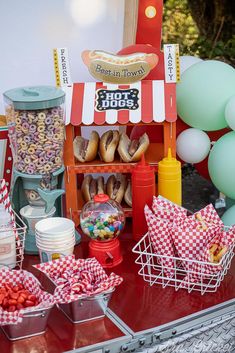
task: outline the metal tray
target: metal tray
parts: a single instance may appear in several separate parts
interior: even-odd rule
[[[24,314],[22,322],[17,324],[6,325],[1,327],[4,333],[8,339],[12,341],[15,340],[22,339],[42,334],[46,331],[47,321],[52,307],[41,310],[42,309]]]
[[[105,293],[90,297],[82,299],[77,300],[67,304],[57,304],[58,308],[63,312],[70,321],[74,323],[78,323],[91,320],[100,318],[105,316],[109,301],[111,297],[114,289]]]

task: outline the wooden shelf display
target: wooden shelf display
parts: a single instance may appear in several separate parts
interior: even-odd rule
[[[166,155],[169,147],[172,149],[173,155],[175,155],[175,141],[176,129],[175,122],[177,118],[176,110],[175,91],[175,84],[167,84],[163,81],[143,81],[129,85],[125,85],[125,88],[111,84],[103,84],[99,82],[82,83],[74,84],[72,88],[72,104],[70,120],[66,127],[66,137],[64,149],[66,204],[66,216],[74,220],[77,226],[79,223],[79,215],[84,202],[81,195],[80,186],[77,182],[77,175],[87,173],[131,173],[135,163],[125,163],[121,161],[118,155],[113,163],[105,163],[98,159],[88,163],[79,163],[75,158],[73,152],[73,141],[76,135],[81,135],[81,126],[93,126],[94,131],[97,126],[109,125],[111,130],[113,125],[130,125],[135,126],[136,124],[163,125],[163,139],[162,143],[151,143],[146,154],[146,161],[157,170],[158,162]],[[133,88],[138,89],[139,105],[138,109],[133,112],[127,109],[123,110],[116,110],[96,111],[96,90],[102,89],[114,91],[118,89],[128,89]],[[126,216],[131,216],[132,210],[124,205],[124,209]],[[145,99],[144,89],[149,91],[148,98]],[[160,92],[156,91],[156,87],[161,87]],[[149,98],[152,93],[152,99]]]

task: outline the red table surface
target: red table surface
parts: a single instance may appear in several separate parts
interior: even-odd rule
[[[114,272],[122,276],[124,281],[116,290],[113,294],[109,307],[118,316],[135,332],[153,328],[176,320],[225,302],[235,297],[235,261],[233,261],[231,268],[216,293],[202,295],[197,292],[187,293],[187,291],[182,289],[177,292],[172,288],[162,288],[159,284],[151,287],[137,274],[139,266],[134,263],[135,257],[131,250],[135,243],[130,236],[123,234],[121,237],[121,245],[124,259],[122,263],[107,272]],[[42,352],[59,353],[116,338],[124,335],[107,317],[103,319],[95,320],[86,323],[78,324],[73,324],[59,311],[55,308],[50,316],[48,324],[48,330],[44,335],[11,343],[0,333],[0,351],[5,353],[29,353],[33,352],[32,347],[37,347],[37,352]],[[39,262],[38,256],[26,256],[24,262],[24,268],[31,271],[40,278],[42,276],[31,265]],[[88,253],[87,238],[74,248],[76,257],[87,257]]]
[[[112,311],[117,315],[136,333],[140,331],[153,328],[196,313],[235,298],[235,260],[232,261],[232,265],[228,273],[216,293],[207,293],[202,295],[198,292],[193,292],[189,293],[184,289],[177,291],[172,287],[168,287],[164,289],[159,285],[155,285],[151,287],[148,283],[143,280],[137,273],[140,267],[133,262],[138,255],[131,252],[132,248],[135,244],[135,242],[127,239],[122,241],[122,246],[124,261],[118,266],[113,269],[114,272],[122,276],[124,280],[114,293],[109,306]]]

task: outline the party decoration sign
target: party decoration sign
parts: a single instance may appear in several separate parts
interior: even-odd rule
[[[116,110],[126,109],[129,110],[135,110],[139,108],[138,100],[140,99],[138,98],[139,90],[137,89],[130,89],[120,90],[122,89],[112,90],[101,89],[96,91],[96,109],[97,111]]]
[[[56,76],[56,80],[57,86],[62,86],[60,87],[66,86],[72,84],[70,72],[69,60],[68,49],[66,48],[57,48],[53,50],[54,56],[54,67]]]
[[[92,51],[86,50],[82,54],[82,58],[90,73],[95,79],[108,83],[112,83],[123,84],[133,83],[141,80],[145,78],[153,68],[157,65],[158,61],[158,56],[153,53],[148,54],[144,53],[136,53],[129,55],[116,55],[101,51],[96,50]]]
[[[180,81],[180,74],[179,55],[179,45],[177,44],[165,44],[164,47],[164,54],[165,74],[165,79],[166,83],[175,83]]]

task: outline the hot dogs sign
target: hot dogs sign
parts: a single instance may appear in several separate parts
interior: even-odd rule
[[[158,56],[153,53],[149,54],[143,53],[137,53],[129,55],[115,55],[102,51],[95,50],[93,51],[85,50],[82,54],[82,58],[90,73],[95,79],[108,83],[125,84],[133,83],[141,80],[145,78],[153,68],[157,65],[158,61]]]
[[[111,90],[101,89],[96,91],[96,104],[95,108],[97,111],[116,110],[126,109],[131,110],[135,110],[139,108],[139,104],[138,103],[139,99],[138,95],[140,90],[133,88],[131,89],[123,89]]]

